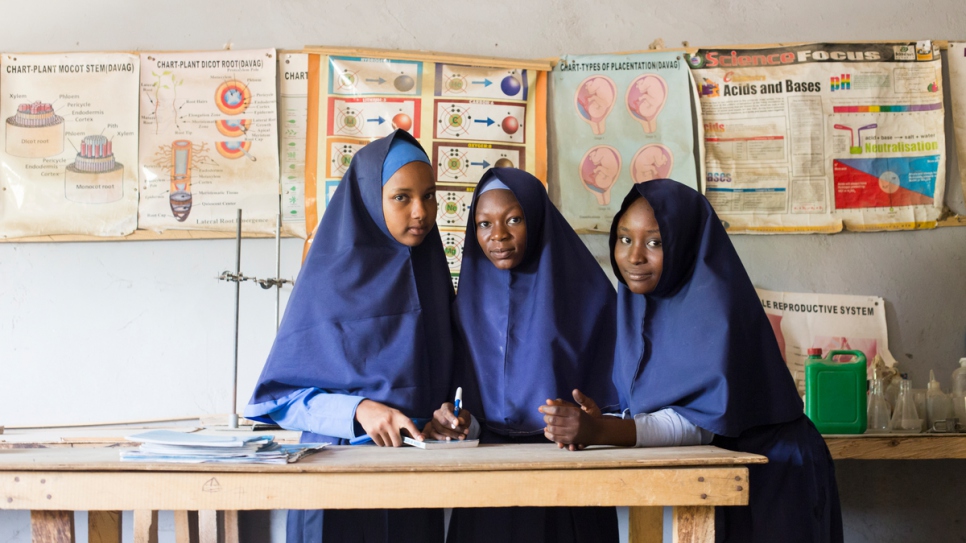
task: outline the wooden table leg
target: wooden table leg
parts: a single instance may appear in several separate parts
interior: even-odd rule
[[[193,511],[179,510],[174,511],[175,539],[175,543],[199,543],[198,528],[198,517],[197,512]]]
[[[198,511],[199,533],[199,543],[218,543],[218,532],[217,511],[213,510],[203,510]]]
[[[148,510],[134,510],[134,543],[158,543],[158,511]]]
[[[33,543],[74,543],[75,539],[74,526],[74,511],[31,511],[31,531]]]
[[[227,510],[223,512],[224,530],[224,543],[239,543],[239,519],[237,510]]]
[[[715,522],[714,507],[686,506],[686,507],[673,507],[673,543],[715,543]]]
[[[88,516],[88,539],[89,543],[121,543],[122,537],[122,513],[119,511],[89,511]]]
[[[629,507],[629,535],[628,539],[629,543],[662,543],[663,539],[663,507],[642,507]]]

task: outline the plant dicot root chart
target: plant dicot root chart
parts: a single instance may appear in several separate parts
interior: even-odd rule
[[[243,209],[245,232],[271,232],[275,228],[279,185],[278,119],[276,109],[276,53],[274,49],[201,53],[145,53],[141,55],[140,86],[140,179],[141,197],[138,213],[140,227],[160,231],[167,229],[235,230],[236,209]]]

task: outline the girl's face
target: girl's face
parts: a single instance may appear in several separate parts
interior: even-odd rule
[[[508,270],[518,266],[526,254],[527,230],[523,209],[511,191],[503,189],[495,189],[482,194],[477,201],[475,216],[477,241],[487,257],[498,269]]]
[[[403,166],[392,175],[382,190],[384,219],[388,230],[395,240],[411,248],[420,245],[435,224],[437,213],[436,186],[431,166],[423,162],[412,162]]]
[[[656,288],[663,270],[663,250],[660,231],[652,208],[644,198],[640,198],[629,207],[618,222],[617,239],[614,250],[614,258],[621,275],[629,289],[635,294],[648,294]]]

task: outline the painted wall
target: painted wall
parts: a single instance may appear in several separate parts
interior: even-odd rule
[[[96,0],[83,2],[49,1],[3,3],[0,51],[17,52],[177,49],[217,49],[230,42],[236,48],[294,48],[307,44],[348,45],[529,58],[642,49],[659,36],[672,48],[687,39],[693,46],[788,41],[919,39],[965,39],[966,15],[959,0],[848,2],[825,0],[802,2],[751,0],[648,2],[637,0],[423,1],[276,1],[194,2],[179,0],[157,3]],[[227,241],[47,244],[0,244],[0,425],[151,418],[225,412],[229,409],[233,318],[233,286],[213,279],[234,263],[234,243]],[[927,232],[732,238],[755,283],[773,290],[879,295],[885,297],[892,352],[920,387],[933,367],[948,386],[948,376],[966,347],[966,227]],[[966,526],[961,516],[966,470],[965,462],[839,462],[838,467],[848,541],[966,541]],[[273,338],[274,296],[250,284],[243,284],[239,402],[246,400]],[[247,275],[270,276],[274,269],[274,243],[269,240],[245,240],[242,268]],[[27,515],[0,511],[0,541],[28,541]],[[302,243],[285,239],[282,254],[283,276],[296,275]],[[949,175],[947,204],[966,214],[958,174]],[[606,242],[601,236],[584,236],[598,257],[606,262]],[[268,515],[254,515],[248,524],[267,534]],[[957,171],[950,156],[949,172]]]

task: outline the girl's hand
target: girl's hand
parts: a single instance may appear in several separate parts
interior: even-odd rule
[[[380,403],[369,400],[364,400],[357,406],[355,418],[360,424],[376,445],[399,447],[403,444],[401,431],[406,431],[414,438],[421,441],[425,439],[411,419],[400,411]]]
[[[432,420],[424,427],[423,432],[428,438],[439,440],[465,439],[468,435],[471,422],[471,413],[466,409],[460,409],[458,418],[454,413],[455,408],[454,404],[448,402],[443,404],[439,409],[435,411]]]
[[[540,412],[544,414],[544,420],[547,425],[545,429],[545,435],[548,439],[557,443],[559,448],[567,447],[571,451],[582,449],[587,445],[593,444],[594,437],[598,432],[599,423],[602,416],[600,409],[592,399],[575,389],[572,393],[574,399],[579,405],[564,401],[560,399],[552,400],[546,400],[546,405],[539,408]]]

